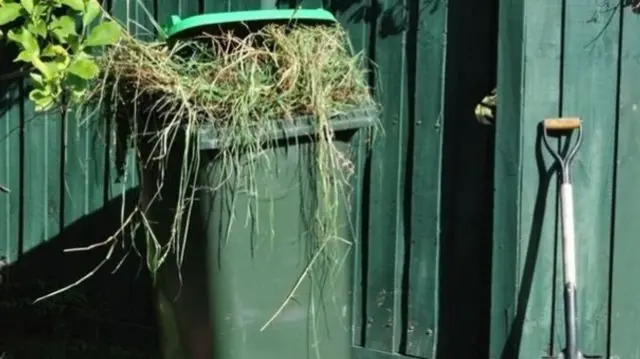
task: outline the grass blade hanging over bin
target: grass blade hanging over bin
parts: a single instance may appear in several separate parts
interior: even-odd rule
[[[127,36],[108,49],[100,65],[103,74],[92,99],[102,103],[105,111],[116,116],[116,121],[137,146],[141,180],[140,223],[147,236],[146,262],[158,285],[161,316],[173,324],[165,324],[165,334],[180,339],[182,348],[166,356],[173,358],[257,358],[307,357],[346,358],[350,352],[350,250],[353,224],[349,223],[349,191],[354,168],[350,152],[355,131],[377,125],[377,108],[370,95],[361,56],[351,53],[347,35],[330,13],[322,10],[274,10],[202,15],[183,20],[173,17],[166,41],[147,43]]]

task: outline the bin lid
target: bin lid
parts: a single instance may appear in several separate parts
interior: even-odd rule
[[[189,32],[218,25],[229,25],[235,23],[253,23],[277,21],[286,21],[293,20],[297,22],[302,22],[323,23],[332,24],[338,22],[331,12],[323,9],[274,9],[270,10],[238,11],[211,13],[193,16],[183,19],[176,15],[171,16],[168,23],[164,28],[167,38],[171,38],[188,31]]]

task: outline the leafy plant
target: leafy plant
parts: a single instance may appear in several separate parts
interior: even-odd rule
[[[112,19],[104,19],[105,12],[98,0],[0,0],[0,26],[9,24],[11,28],[5,35],[0,28],[0,37],[16,44],[20,51],[13,61],[27,64],[32,86],[29,97],[36,107],[36,112],[50,109],[62,96],[69,95],[71,100],[80,100],[85,93],[89,81],[97,77],[100,70],[91,52],[95,48],[115,43],[122,34],[122,27]]]

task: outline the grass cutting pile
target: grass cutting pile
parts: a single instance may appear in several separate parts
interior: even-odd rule
[[[339,268],[345,252],[334,245],[349,246],[349,240],[340,237],[339,203],[343,202],[350,183],[350,175],[353,170],[352,157],[337,148],[331,126],[335,115],[365,107],[375,107],[366,79],[366,67],[361,56],[351,52],[346,32],[339,26],[299,26],[271,25],[242,38],[230,33],[201,36],[172,44],[143,42],[125,33],[118,42],[107,47],[104,54],[97,58],[100,72],[85,104],[98,105],[103,114],[116,117],[116,125],[125,128],[131,143],[139,143],[142,138],[153,141],[153,154],[137,155],[138,166],[145,166],[151,161],[161,168],[160,173],[177,170],[164,163],[179,137],[187,145],[179,145],[183,160],[180,170],[180,182],[176,204],[169,204],[174,207],[170,238],[159,241],[144,215],[149,203],[142,205],[130,216],[123,220],[123,228],[134,226],[146,228],[148,249],[145,256],[152,274],[167,260],[176,260],[177,268],[181,267],[187,243],[186,225],[194,202],[194,174],[201,166],[196,136],[198,128],[211,124],[216,130],[220,148],[218,159],[222,163],[229,182],[242,175],[246,187],[255,186],[256,180],[251,178],[261,153],[284,123],[293,123],[301,117],[312,118],[316,143],[312,171],[317,182],[312,201],[314,205],[311,230],[314,252],[284,306],[304,279],[310,276],[313,268],[321,264]],[[119,237],[115,235],[99,245],[115,247]],[[257,188],[248,188],[244,193],[257,193]],[[214,191],[224,183],[215,183]],[[91,116],[97,119],[106,116]]]

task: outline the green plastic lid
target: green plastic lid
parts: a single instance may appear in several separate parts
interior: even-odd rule
[[[259,22],[272,21],[307,21],[333,23],[337,22],[336,18],[329,11],[322,9],[275,9],[273,10],[239,11],[231,12],[210,13],[194,16],[183,19],[176,15],[171,16],[168,24],[163,27],[167,37],[170,38],[186,31],[226,24]]]

